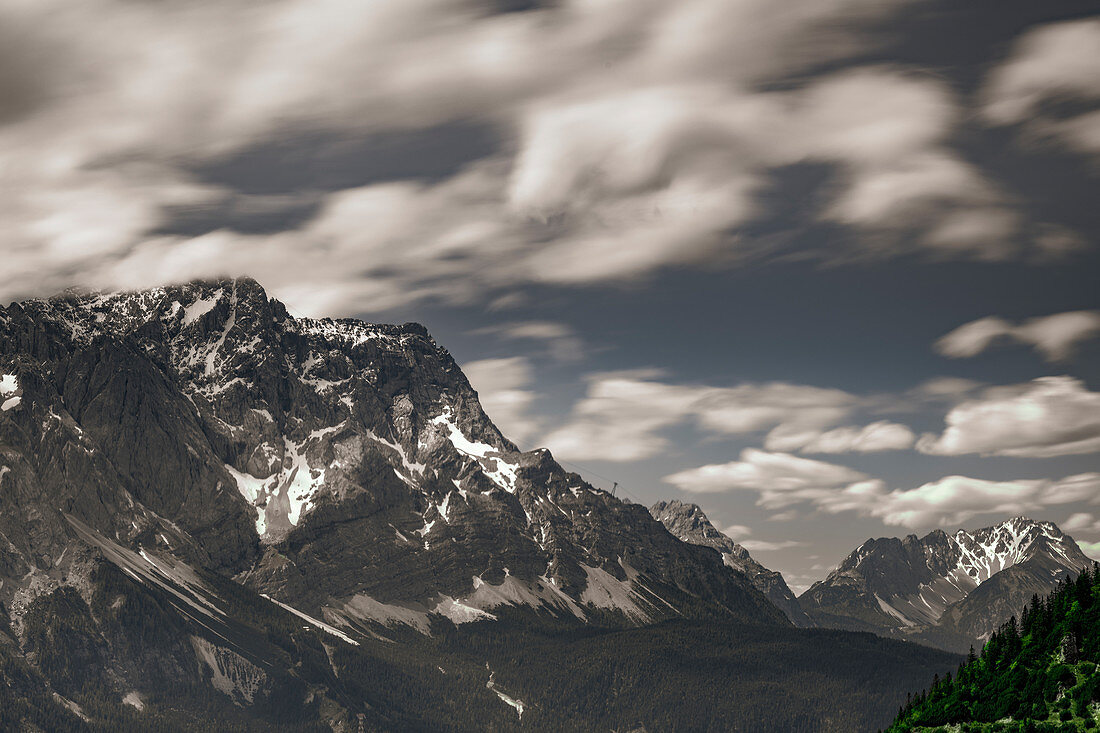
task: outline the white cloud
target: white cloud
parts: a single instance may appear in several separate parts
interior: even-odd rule
[[[729,526],[722,530],[723,534],[732,539],[737,540],[741,538],[747,537],[752,534],[752,529],[745,525],[739,525],[735,524]]]
[[[505,436],[522,445],[539,429],[539,421],[531,415],[530,408],[537,395],[528,388],[533,380],[531,363],[523,357],[506,358],[481,360],[467,363],[462,368],[473,387],[477,390],[482,407]]]
[[[569,422],[541,439],[557,457],[574,460],[597,459],[611,461],[633,461],[650,457],[667,448],[667,440],[658,432],[683,420],[691,413],[699,397],[695,388],[670,385],[653,380],[660,373],[650,372],[626,372],[600,375],[590,379],[587,395],[574,406]]]
[[[922,383],[912,390],[911,394],[919,399],[926,401],[946,401],[953,402],[982,388],[984,384],[974,380],[955,377],[936,377]]]
[[[493,15],[480,3],[437,0],[382,0],[350,6],[337,0],[153,4],[98,0],[77,4],[43,0],[0,8],[0,23],[18,42],[3,44],[4,89],[18,114],[0,109],[0,186],[11,193],[0,205],[0,234],[6,265],[0,276],[0,297],[40,294],[73,284],[118,287],[232,272],[252,274],[304,312],[336,314],[386,310],[427,299],[456,303],[499,301],[531,283],[594,284],[641,278],[661,268],[749,256],[735,231],[760,213],[756,194],[774,169],[809,160],[835,164],[842,170],[833,203],[821,216],[856,227],[872,250],[892,254],[914,230],[925,247],[967,256],[1000,253],[1017,226],[996,190],[943,145],[958,113],[945,84],[895,68],[849,69],[794,87],[790,75],[854,53],[865,30],[905,2],[791,0],[780,8],[767,0],[593,1],[569,0],[530,12]],[[488,125],[503,137],[500,152],[437,184],[387,183],[305,198],[325,197],[319,215],[290,232],[262,237],[221,231],[194,239],[154,235],[178,205],[213,207],[238,193],[192,179],[195,166],[233,153],[320,135],[358,138],[388,131],[421,131],[456,120]],[[783,80],[783,91],[759,91]]]
[[[1043,109],[1044,103],[1066,99],[1088,101],[1100,99],[1100,19],[1091,18],[1053,24],[1030,30],[1017,41],[1009,59],[990,74],[983,92],[985,99],[984,114],[993,125],[1022,124],[1029,135],[1053,138],[1074,149],[1100,155],[1100,114],[1094,111],[1081,113],[1060,120]]]
[[[598,459],[612,461],[629,461],[652,457],[665,449],[668,443],[661,432],[676,425],[690,423],[713,435],[740,435],[768,431],[800,436],[809,431],[819,432],[845,418],[859,403],[859,398],[844,391],[784,383],[744,384],[731,387],[717,387],[702,385],[675,385],[660,381],[661,373],[644,371],[592,375],[586,396],[575,405],[567,422],[543,438],[544,443],[557,455],[570,460]]]
[[[789,455],[745,449],[740,460],[726,464],[704,466],[667,476],[665,480],[682,489],[693,493],[739,491],[756,492],[758,506],[771,509],[805,504],[827,514],[854,512],[861,516],[877,518],[887,524],[915,528],[958,526],[976,516],[994,514],[1003,516],[1042,513],[1052,508],[1085,502],[1100,504],[1100,473],[1083,473],[1059,479],[1023,479],[1007,481],[993,481],[962,476],[948,476],[912,489],[890,490],[885,483],[849,468]],[[1074,527],[1092,516],[1081,514],[1066,524],[1068,529]]]
[[[1050,507],[1090,499],[1095,502],[1100,495],[1100,473],[1086,473],[1055,480],[1045,479],[1005,481],[990,481],[962,476],[949,476],[913,489],[888,491],[880,483],[848,488],[815,502],[821,509],[830,513],[853,511],[865,516],[876,517],[889,524],[913,528],[937,526],[942,527],[959,525],[976,516],[987,514],[1018,515],[1040,512]]]
[[[755,540],[747,540],[740,543],[745,549],[751,552],[768,552],[782,550],[805,545],[805,542],[790,540],[773,541]]]
[[[777,435],[775,430],[766,437],[765,447],[771,450],[798,450],[803,453],[821,453],[830,454],[855,453],[865,453],[909,449],[917,438],[907,426],[886,421],[878,421],[862,427],[845,426],[823,431],[813,431],[797,432],[787,435]]]
[[[1097,519],[1093,514],[1085,512],[1079,512],[1071,515],[1065,522],[1061,523],[1061,529],[1073,532],[1082,531],[1087,533],[1100,534],[1100,519]]]
[[[770,509],[781,509],[803,501],[820,499],[839,488],[863,481],[869,477],[858,471],[845,467],[783,453],[775,453],[749,448],[742,451],[740,460],[722,464],[713,464],[683,471],[664,477],[665,481],[685,491],[693,493],[716,493],[732,491],[753,491],[759,494],[757,505]]]
[[[750,383],[728,388],[701,388],[696,412],[700,425],[707,430],[732,435],[751,433],[770,429],[784,433],[792,433],[823,428],[845,418],[859,403],[859,398],[841,390],[778,382],[759,384]]]
[[[1076,534],[1082,532],[1090,536],[1100,536],[1100,519],[1090,513],[1084,512],[1079,512],[1071,515],[1066,521],[1061,524],[1062,529]],[[1100,560],[1100,541],[1088,541],[1075,537],[1077,543],[1086,555],[1096,560]]]
[[[982,318],[960,326],[938,340],[935,345],[938,352],[951,358],[964,358],[976,356],[987,349],[998,340],[1011,340],[1031,345],[1048,361],[1060,361],[1069,358],[1077,344],[1100,335],[1100,311],[1071,311],[1030,319],[1016,326],[1003,318],[993,316]]]
[[[565,324],[548,321],[521,321],[505,323],[478,329],[473,333],[496,335],[503,339],[536,341],[545,343],[551,356],[558,361],[574,361],[580,359],[584,352],[583,342],[573,329]]]
[[[938,352],[946,356],[954,358],[963,358],[976,356],[987,348],[996,340],[1012,333],[1013,327],[1010,323],[998,317],[986,317],[965,324],[955,329],[938,340],[935,345]]]
[[[1034,344],[1035,348],[1043,354],[1048,361],[1060,361],[1069,357],[1077,343],[1100,335],[1100,311],[1073,311],[1031,319],[1016,328],[1013,336],[1022,342]]]
[[[990,388],[980,396],[957,405],[946,416],[946,429],[940,436],[924,435],[916,445],[921,452],[938,455],[983,454],[1034,457],[1047,457],[1088,453],[1100,451],[1100,393],[1090,392],[1081,381],[1068,376],[1040,378],[1026,384]]]

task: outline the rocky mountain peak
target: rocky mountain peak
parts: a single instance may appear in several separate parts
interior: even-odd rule
[[[851,628],[864,628],[906,635],[929,634],[939,643],[963,649],[1004,620],[998,614],[1028,600],[1033,592],[1045,592],[1058,580],[1090,564],[1078,546],[1053,523],[1020,516],[974,531],[960,529],[950,535],[938,528],[919,539],[913,534],[903,539],[885,538],[870,539],[845,558],[825,580],[817,582],[799,599],[805,609],[823,624]]]
[[[622,502],[561,468],[545,450],[522,453],[492,424],[456,362],[419,324],[392,325],[292,315],[251,278],[200,281],[130,293],[71,293],[0,309],[0,368],[6,400],[20,398],[19,408],[0,413],[3,475],[0,490],[18,492],[17,504],[46,522],[29,532],[26,516],[0,516],[0,532],[13,539],[16,554],[0,563],[25,569],[59,561],[73,536],[63,512],[121,546],[161,553],[230,573],[266,595],[347,628],[405,625],[427,632],[432,618],[442,615],[458,622],[492,617],[497,606],[534,607],[581,620],[607,612],[635,622],[692,612],[697,607],[784,624],[781,614],[739,573],[731,572],[714,553],[675,540],[640,506]],[[19,582],[0,585],[0,596],[19,591]]]
[[[692,503],[685,503],[678,500],[656,502],[650,509],[650,513],[677,537],[691,536],[708,540],[708,545],[724,551],[747,555],[746,551],[714,527],[699,505]],[[695,544],[704,544],[697,541]]]
[[[795,624],[801,626],[811,626],[811,621],[802,610],[781,574],[765,567],[752,558],[745,548],[717,529],[698,505],[677,500],[656,502],[650,509],[650,514],[664,525],[669,532],[685,542],[715,549],[720,552],[726,565],[747,576],[751,582]]]

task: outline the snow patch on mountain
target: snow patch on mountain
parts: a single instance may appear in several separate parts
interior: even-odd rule
[[[0,404],[0,411],[6,412],[11,410],[18,406],[21,402],[20,386],[17,375],[13,374],[4,374],[0,376],[0,397],[6,398]]]
[[[516,710],[519,719],[522,719],[522,714],[527,706],[524,702],[516,698],[510,696],[498,688],[495,682],[495,673],[491,670],[487,662],[486,666],[489,672],[489,678],[485,686],[491,690],[506,704],[512,707]]]
[[[483,620],[496,620],[497,616],[464,603],[449,596],[443,596],[433,609],[434,613],[444,616],[456,624],[470,623]]]
[[[265,594],[260,594],[262,597],[304,620],[315,627],[324,631],[354,646],[359,646],[359,643],[343,632],[336,628],[328,624],[318,620],[307,614],[287,604],[281,602]]]
[[[497,448],[487,444],[469,440],[453,421],[451,410],[447,409],[443,413],[432,420],[432,424],[440,426],[446,431],[448,438],[456,450],[471,457],[482,458],[493,452],[500,452]]]
[[[187,326],[193,324],[215,307],[220,300],[224,291],[222,288],[218,288],[212,295],[206,298],[198,298],[191,304],[185,307],[182,320],[182,325]]]

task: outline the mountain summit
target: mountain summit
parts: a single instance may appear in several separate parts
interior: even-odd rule
[[[186,731],[596,730],[680,727],[694,720],[718,730],[850,730],[878,728],[896,708],[896,684],[911,686],[958,661],[948,654],[893,641],[794,627],[742,571],[713,549],[682,542],[640,505],[623,502],[564,470],[546,450],[522,452],[495,428],[456,362],[421,326],[293,317],[253,279],[208,280],[132,293],[69,294],[0,308],[0,668],[0,729],[76,731],[111,729]],[[890,671],[868,683],[867,668]],[[776,711],[775,693],[790,703]]]
[[[0,416],[0,436],[5,444],[3,490],[22,511],[0,516],[0,529],[12,541],[4,556],[6,598],[33,582],[39,569],[63,563],[70,536],[63,512],[115,541],[237,574],[247,585],[287,604],[346,626],[403,624],[426,630],[432,614],[462,621],[489,617],[498,606],[526,606],[581,619],[606,609],[634,623],[682,614],[695,604],[738,618],[782,623],[786,621],[740,573],[731,572],[720,560],[669,535],[641,506],[621,502],[561,468],[546,449],[522,453],[494,427],[453,358],[419,324],[379,325],[348,319],[294,318],[252,279],[242,278],[115,294],[75,294],[14,305],[0,312],[0,372],[19,389],[19,402]]]
[[[961,529],[950,535],[940,529],[919,537],[868,539],[823,580],[812,585],[798,600],[809,615],[822,626],[855,629],[920,640],[960,651],[987,636],[1010,616],[1017,613],[1034,594],[1047,594],[1057,583],[1092,564],[1073,540],[1054,524],[1018,517],[971,533]]]
[[[722,554],[723,561],[730,567],[747,576],[756,588],[787,615],[792,622],[801,627],[814,626],[813,622],[802,609],[780,573],[769,569],[754,560],[745,548],[714,527],[706,515],[697,504],[673,500],[656,502],[650,509],[650,513],[673,534],[685,542],[714,548]]]

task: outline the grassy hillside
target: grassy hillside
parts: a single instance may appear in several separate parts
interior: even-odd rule
[[[1019,619],[1014,617],[996,631],[978,655],[973,652],[953,677],[934,678],[930,687],[911,698],[887,731],[995,731],[1016,732],[1049,731],[1063,733],[1098,730],[1100,721],[1100,563],[1071,580],[1065,581],[1047,598],[1034,597]]]

